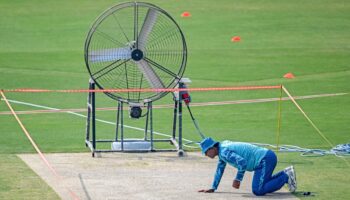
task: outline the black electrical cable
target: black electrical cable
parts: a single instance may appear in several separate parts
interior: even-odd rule
[[[201,131],[197,122],[193,115],[189,106],[189,104],[186,104],[186,105],[188,109],[192,120],[195,126],[197,131],[203,140],[205,137],[205,136]]]

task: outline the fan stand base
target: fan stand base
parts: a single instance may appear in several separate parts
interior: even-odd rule
[[[150,141],[136,140],[134,141],[124,141],[123,143],[119,141],[113,142],[111,145],[111,149],[114,150],[118,151],[122,151],[122,145],[123,145],[123,150],[126,151],[151,151],[151,143]]]
[[[155,139],[153,131],[153,123],[152,102],[147,102],[146,126],[143,139],[132,139],[124,137],[123,104],[126,102],[118,101],[117,117],[116,124],[116,131],[114,139],[96,139],[96,115],[95,111],[96,109],[95,104],[96,102],[94,89],[95,91],[95,85],[94,81],[90,78],[89,85],[89,89],[90,91],[88,97],[88,110],[86,128],[86,136],[85,141],[86,147],[89,147],[92,153],[92,157],[95,157],[95,153],[122,152],[167,152],[171,151],[178,152],[178,156],[184,156],[184,152],[182,148],[182,105],[181,100],[175,100],[174,117],[173,134],[171,138],[167,139]],[[167,142],[173,145],[176,149],[154,149],[154,142]],[[111,149],[98,149],[96,145],[100,143],[111,143]],[[177,115],[179,118],[179,133],[177,138],[176,136],[176,119]]]

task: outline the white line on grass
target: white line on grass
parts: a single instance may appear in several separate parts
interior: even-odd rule
[[[17,104],[26,105],[28,106],[41,108],[51,110],[59,110],[61,109],[49,107],[41,105],[34,104],[30,103],[13,100],[8,100],[9,102]],[[64,111],[67,113],[78,116],[83,118],[87,118],[87,116],[82,114],[77,113],[69,111]],[[136,127],[125,125],[122,126],[124,127],[140,131],[144,131],[144,129]],[[108,124],[113,125],[115,125],[115,122],[105,121],[107,120],[96,119],[96,121],[97,121]],[[170,135],[154,131],[153,132],[154,134],[166,137],[173,137]],[[195,142],[184,138],[182,139],[188,142]]]

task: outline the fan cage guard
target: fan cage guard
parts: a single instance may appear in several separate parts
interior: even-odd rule
[[[172,88],[176,87],[183,75],[186,66],[187,56],[187,48],[184,36],[180,28],[173,18],[164,10],[152,4],[141,2],[129,2],[116,5],[108,9],[98,17],[92,26],[87,36],[85,44],[85,62],[91,77],[99,89],[143,89]],[[126,58],[103,62],[92,62],[93,53],[102,49],[104,55],[103,59],[109,56],[121,56],[119,55],[108,55],[109,49],[118,48],[127,51],[138,49],[138,46],[142,46],[144,56],[141,60],[145,60],[152,69],[159,79],[157,84],[164,87],[156,87],[147,79],[146,75],[139,70],[140,66],[134,58]],[[166,91],[158,92],[145,92],[139,91],[135,92],[118,93],[114,92],[105,92],[106,95],[116,100],[126,102],[147,102],[157,100],[170,93]],[[153,21],[148,19],[149,12],[152,12],[156,17]],[[139,32],[144,32],[144,27],[151,26],[151,30],[145,34]],[[143,35],[148,35],[144,41],[137,40]],[[128,23],[127,19],[133,19],[133,24]],[[112,33],[119,38],[112,38]],[[124,42],[120,42],[123,38]],[[101,57],[96,58],[101,60]]]

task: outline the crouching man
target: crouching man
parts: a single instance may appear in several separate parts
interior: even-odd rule
[[[201,145],[202,153],[211,158],[218,156],[218,162],[214,180],[211,189],[207,189],[199,190],[198,192],[212,193],[217,189],[225,169],[227,163],[238,170],[237,174],[232,184],[233,188],[239,189],[240,184],[243,179],[245,171],[254,171],[254,175],[252,185],[252,191],[255,195],[260,196],[277,191],[284,185],[287,184],[290,192],[295,192],[297,186],[296,179],[296,175],[293,166],[291,166],[273,175],[272,174],[277,163],[277,158],[274,152],[265,148],[259,147],[248,143],[227,141],[219,142],[214,141],[212,138],[206,138],[199,144]]]

